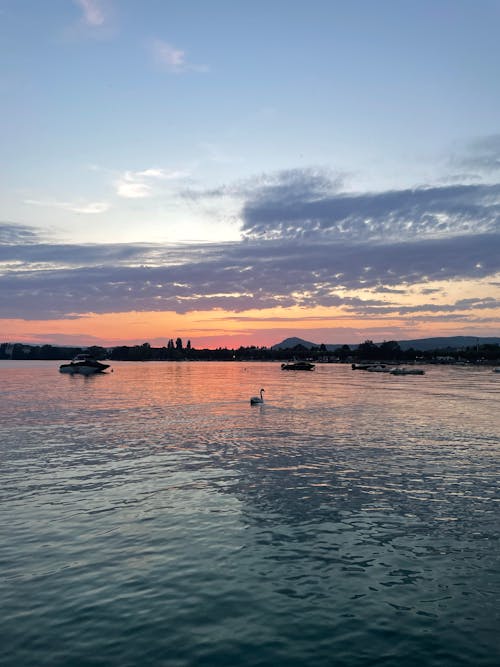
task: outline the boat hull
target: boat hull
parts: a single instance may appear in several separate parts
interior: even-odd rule
[[[286,363],[281,364],[281,370],[302,371],[313,371],[316,365],[308,362],[297,362],[295,363],[290,363],[286,364]]]
[[[403,369],[405,368],[397,369],[397,368],[390,371],[390,374],[399,376],[404,375],[424,375],[425,371],[421,369]]]
[[[86,376],[104,372],[109,366],[108,364],[102,364],[96,361],[97,365],[81,363],[74,363],[64,364],[60,366],[59,371],[62,373],[70,374],[72,375],[77,374],[86,375]]]

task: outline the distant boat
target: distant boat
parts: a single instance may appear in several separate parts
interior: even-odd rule
[[[500,373],[500,367],[496,368],[494,368],[493,371],[495,373]]]
[[[62,364],[59,368],[60,373],[76,374],[89,375],[102,372],[109,368],[109,364],[105,364],[98,361],[89,354],[77,354],[69,364]]]
[[[311,371],[315,369],[315,364],[309,362],[303,361],[295,361],[287,363],[281,363],[281,370],[304,370]]]
[[[420,369],[414,368],[415,369],[403,368],[396,368],[390,371],[390,373],[394,375],[424,375],[425,373],[424,369]]]
[[[390,368],[385,364],[380,364],[371,362],[373,363],[352,363],[352,370],[364,370],[372,372],[389,372]]]
[[[384,373],[390,373],[392,369],[384,364],[375,364],[367,367],[365,370],[369,372]]]

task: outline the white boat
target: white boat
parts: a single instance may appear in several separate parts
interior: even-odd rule
[[[62,364],[59,368],[60,373],[76,374],[89,375],[102,372],[109,368],[109,364],[105,364],[98,361],[89,354],[82,353],[75,356],[71,362],[67,364]]]

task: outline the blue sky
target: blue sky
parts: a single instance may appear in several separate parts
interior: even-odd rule
[[[224,318],[252,310],[242,340],[270,340],[261,323],[278,317],[274,309],[322,308],[314,334],[332,339],[339,335],[412,337],[421,333],[497,333],[498,323],[500,170],[499,1],[343,2],[331,1],[177,2],[154,0],[0,0],[1,179],[0,256],[0,313],[6,333],[34,337],[45,328],[42,321],[83,321],[91,314],[135,312],[185,314],[192,308],[211,315],[219,308]],[[149,298],[139,266],[161,273]],[[353,320],[366,318],[370,306],[378,309],[379,321],[353,328]],[[94,305],[79,296],[79,288],[97,294]],[[113,287],[122,280],[128,297],[124,302]],[[290,332],[297,333],[298,313],[290,315]],[[264,273],[269,284],[265,293],[257,286]],[[182,281],[167,273],[182,266]],[[211,260],[201,272],[200,251]],[[36,300],[28,295],[34,283],[38,285]],[[95,336],[89,328],[75,335]]]

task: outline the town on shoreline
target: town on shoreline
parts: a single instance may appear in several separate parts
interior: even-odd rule
[[[311,361],[317,363],[359,363],[363,362],[469,364],[496,365],[500,364],[500,345],[491,343],[478,343],[472,346],[460,347],[441,347],[420,350],[413,347],[404,350],[397,341],[385,341],[377,345],[370,339],[356,346],[342,345],[332,349],[323,344],[310,347],[300,344],[290,347],[264,347],[252,346],[235,348],[219,347],[215,349],[197,349],[191,346],[190,340],[184,345],[181,338],[167,340],[167,345],[160,347],[152,347],[147,341],[141,345],[106,347],[97,346],[81,347],[70,347],[45,344],[35,345],[20,343],[0,343],[0,360],[67,360],[85,352],[99,360],[124,361],[282,361],[293,359]]]

